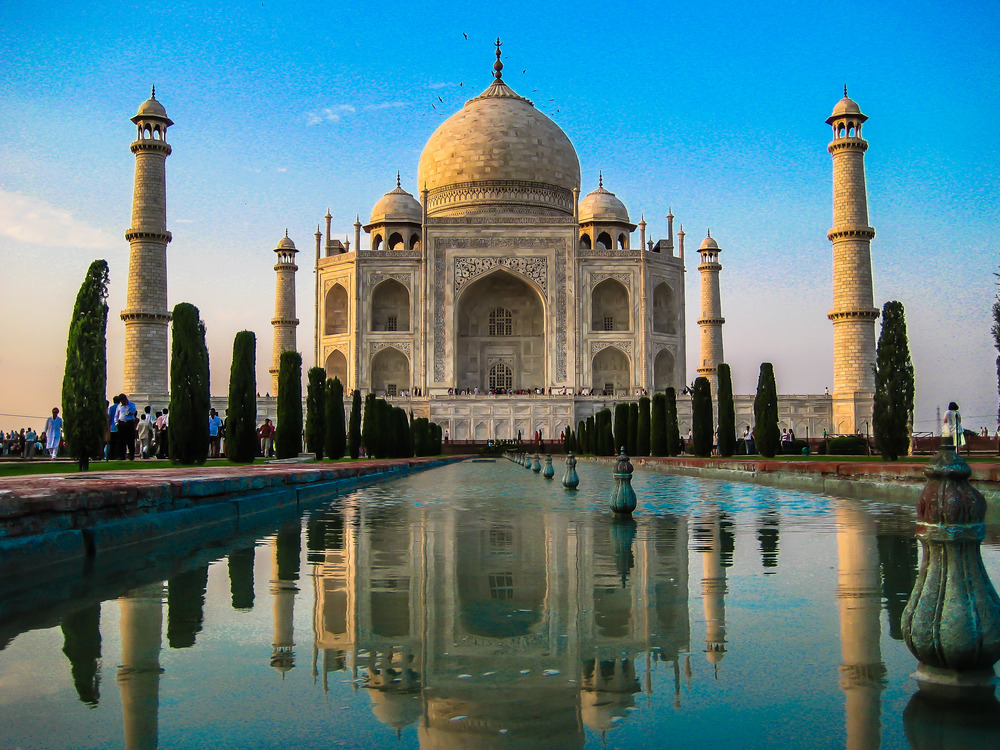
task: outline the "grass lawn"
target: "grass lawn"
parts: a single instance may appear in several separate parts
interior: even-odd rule
[[[0,463],[0,477],[72,473],[78,473],[78,466],[76,462],[63,459],[54,462],[47,459],[41,460],[35,459],[31,461],[7,460]],[[149,469],[180,469],[185,470],[192,467],[174,464],[167,460],[137,460],[131,461],[91,461],[89,473],[101,471],[123,471]],[[238,464],[225,459],[206,460],[205,467],[222,466],[246,466],[246,464]],[[265,460],[259,458],[251,466],[269,463],[271,459]]]

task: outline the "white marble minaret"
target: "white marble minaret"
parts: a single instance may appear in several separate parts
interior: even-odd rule
[[[875,347],[875,321],[880,314],[873,304],[873,289],[870,244],[876,232],[869,224],[865,179],[864,156],[869,144],[861,137],[862,125],[867,119],[855,101],[847,97],[846,85],[843,99],[838,102],[827,122],[833,128],[833,139],[827,148],[833,158],[833,226],[827,234],[833,245],[833,307],[828,315],[834,326],[834,363],[833,422],[836,433],[853,433],[863,429],[863,422],[871,420],[873,410]]]
[[[276,397],[278,393],[278,378],[280,355],[286,351],[296,351],[296,329],[299,322],[296,316],[295,281],[295,272],[299,269],[295,263],[296,247],[285,231],[285,236],[280,240],[274,251],[277,255],[277,262],[274,268],[276,275],[275,314],[272,323],[274,335],[273,346],[273,364],[269,371],[272,376],[272,390],[271,395]]]
[[[720,275],[722,268],[718,258],[721,250],[716,241],[709,233],[699,249],[700,263],[698,267],[701,277],[701,313],[698,323],[701,331],[700,352],[700,361],[697,371],[699,376],[709,378],[713,399],[718,399],[718,365],[724,362],[722,327],[725,322],[721,312]]]
[[[155,87],[150,98],[141,105],[138,112],[131,120],[137,126],[137,137],[130,147],[136,158],[136,165],[131,226],[124,235],[130,244],[130,257],[126,307],[120,315],[125,325],[124,391],[131,397],[140,394],[160,400],[165,398],[168,391],[168,324],[171,317],[167,304],[166,248],[172,237],[166,228],[165,161],[172,149],[166,141],[167,128],[173,124],[161,103],[155,99]]]

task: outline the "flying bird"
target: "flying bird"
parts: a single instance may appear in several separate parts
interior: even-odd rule
[[[468,39],[468,34],[463,32],[463,36],[467,41]]]
[[[439,102],[442,102],[443,104],[443,100],[442,97],[438,96],[437,99],[438,97]]]

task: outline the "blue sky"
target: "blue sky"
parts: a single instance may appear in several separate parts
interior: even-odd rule
[[[349,235],[356,213],[366,220],[376,199],[393,187],[397,168],[412,193],[420,151],[434,128],[490,83],[494,37],[504,39],[505,80],[553,118],[568,134],[580,154],[584,193],[596,188],[598,170],[637,220],[644,213],[653,240],[663,235],[668,206],[688,233],[689,249],[697,248],[708,227],[720,243],[726,354],[739,392],[753,391],[760,361],[774,361],[780,392],[817,393],[832,385],[831,252],[825,234],[831,223],[829,129],[823,122],[847,85],[869,119],[867,162],[876,304],[895,298],[904,302],[917,378],[917,430],[933,429],[936,407],[957,399],[969,425],[996,424],[997,392],[989,313],[997,262],[999,148],[992,121],[1000,107],[996,3],[629,3],[506,3],[485,8],[465,3],[319,3],[258,1],[233,3],[11,3],[0,17],[0,38],[5,39],[0,75],[0,242],[6,267],[0,285],[7,320],[0,330],[0,424],[9,429],[27,421],[10,415],[45,415],[59,396],[69,312],[88,263],[99,256],[110,262],[109,389],[121,380],[124,304],[133,168],[131,118],[153,84],[175,125],[168,134],[175,151],[168,161],[169,301],[198,304],[208,327],[214,393],[225,393],[233,334],[246,327],[258,333],[258,383],[267,390],[274,280],[272,249],[287,227],[300,249],[298,347],[312,351],[312,233],[329,205],[336,235]],[[697,350],[697,271],[688,266],[688,361]]]

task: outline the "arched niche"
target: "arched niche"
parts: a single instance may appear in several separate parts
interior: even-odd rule
[[[589,250],[592,249],[592,243],[590,235],[587,233],[583,233],[580,238],[580,248]]]
[[[654,359],[653,374],[654,389],[658,392],[665,391],[667,388],[675,385],[675,358],[669,350],[665,349],[659,352]]]
[[[406,249],[402,235],[398,232],[394,232],[389,237],[387,241],[387,248],[390,250],[401,250]]]
[[[333,350],[326,359],[325,366],[325,370],[328,378],[338,378],[346,390],[348,380],[347,379],[347,360],[344,354],[338,350]]]
[[[349,329],[349,310],[347,290],[339,284],[335,284],[327,291],[324,307],[325,316],[324,335],[336,335],[348,333]]]
[[[594,393],[606,392],[610,386],[611,392],[621,392],[629,388],[631,381],[630,362],[626,354],[619,347],[609,346],[596,353],[592,362],[593,384]]]
[[[672,288],[664,281],[655,286],[653,293],[653,333],[675,334],[677,330],[675,296]]]
[[[625,285],[615,279],[606,279],[595,286],[591,295],[591,303],[592,311],[591,328],[592,332],[611,331],[626,331],[630,329],[629,302],[629,293]]]
[[[385,347],[377,352],[372,358],[371,362],[370,377],[372,390],[378,394],[396,395],[405,389],[409,389],[410,381],[410,372],[409,361],[404,353],[394,347]]]
[[[596,239],[596,244],[598,248],[608,250],[612,249],[612,238],[608,232],[601,232]]]
[[[410,299],[409,292],[403,284],[394,279],[387,279],[377,284],[372,292],[371,313],[371,331],[410,331]]]
[[[490,367],[498,363],[505,363],[512,371],[512,388],[516,390],[545,386],[545,324],[543,300],[538,290],[527,281],[504,270],[496,270],[474,281],[465,288],[456,306],[455,382],[458,388],[477,388],[489,390]]]
[[[486,528],[458,532],[455,548],[457,552],[456,576],[461,630],[470,635],[497,640],[523,637],[532,634],[544,617],[547,588],[547,576],[538,573],[547,569],[545,532],[542,526],[512,524],[506,518],[496,517],[487,520]]]

